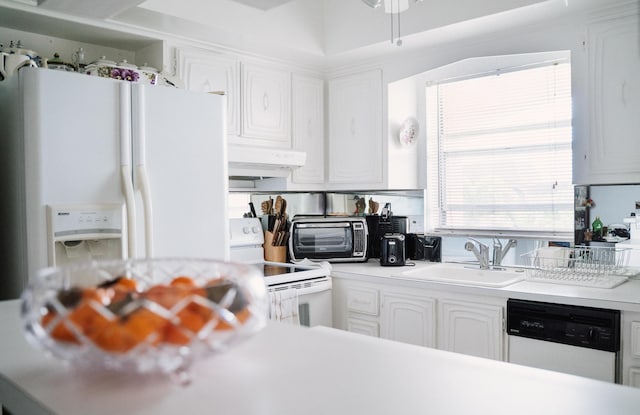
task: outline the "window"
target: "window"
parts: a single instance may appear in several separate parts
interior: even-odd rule
[[[556,61],[439,82],[426,87],[427,110],[428,226],[434,231],[456,234],[479,234],[562,239],[573,240],[573,204],[571,131],[571,70],[568,61]]]

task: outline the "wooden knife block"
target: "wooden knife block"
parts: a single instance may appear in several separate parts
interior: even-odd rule
[[[264,241],[264,257],[265,261],[287,263],[287,246],[272,246],[274,235],[271,231],[266,231]]]

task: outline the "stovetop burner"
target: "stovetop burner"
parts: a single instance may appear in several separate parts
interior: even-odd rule
[[[307,260],[294,263],[286,263],[263,261],[263,246],[264,240],[261,225],[258,218],[230,219],[230,235],[231,261],[254,265],[263,271],[267,285],[271,286],[302,281],[329,279],[331,268],[330,263],[320,263]]]

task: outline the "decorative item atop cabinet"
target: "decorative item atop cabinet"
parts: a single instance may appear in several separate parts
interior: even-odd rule
[[[264,64],[248,63],[242,63],[242,72],[243,109],[242,114],[242,136],[247,139],[244,143],[287,148],[291,148],[291,73],[281,69]]]

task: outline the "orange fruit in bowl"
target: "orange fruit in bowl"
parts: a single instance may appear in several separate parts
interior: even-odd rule
[[[169,322],[162,328],[161,341],[166,344],[182,346],[189,344],[192,340],[192,335],[188,334],[186,330],[179,325]]]
[[[102,329],[93,340],[96,346],[105,351],[117,353],[126,353],[135,347],[139,342],[129,329],[117,321],[113,321]]]
[[[56,341],[77,345],[81,342],[78,333],[90,340],[99,348],[110,353],[126,353],[138,346],[146,344],[153,346],[163,345],[180,346],[189,345],[209,323],[216,330],[232,330],[245,323],[251,316],[247,299],[236,283],[226,278],[213,278],[202,287],[190,276],[179,275],[167,283],[152,286],[145,291],[141,291],[138,283],[134,279],[119,277],[102,283],[95,287],[82,288],[76,287],[58,293],[57,299],[68,311],[64,318],[58,318],[56,309],[50,304],[41,319],[41,324]],[[226,321],[216,314],[220,306],[233,314],[234,321]],[[215,303],[218,307],[211,306],[210,302]]]
[[[237,325],[241,325],[245,323],[251,316],[251,314],[248,308],[243,309],[238,311],[234,313],[236,320]],[[217,330],[230,330],[236,327],[230,323],[222,319],[221,318],[215,328]]]
[[[186,276],[179,276],[174,278],[173,278],[169,285],[173,287],[181,288],[186,289],[191,289],[196,287],[195,281],[190,277]]]
[[[141,307],[129,314],[120,318],[120,323],[128,330],[138,343],[149,340],[153,341],[161,338],[161,334],[164,327],[168,323],[167,319],[143,307]]]

